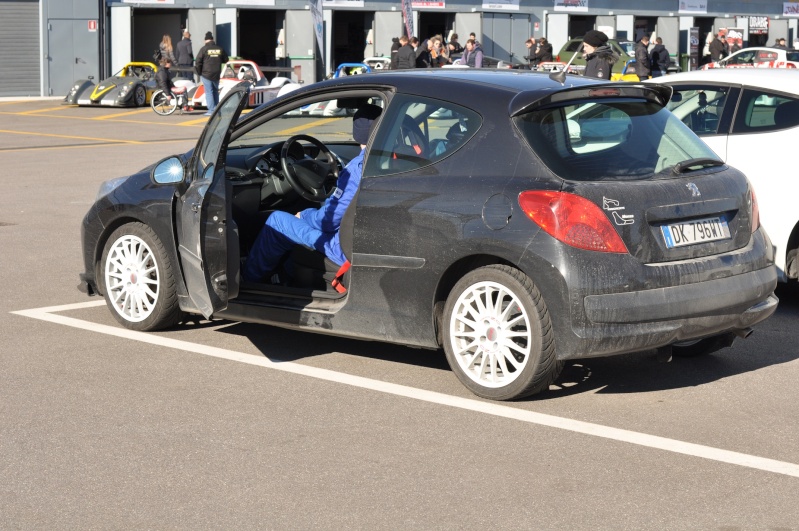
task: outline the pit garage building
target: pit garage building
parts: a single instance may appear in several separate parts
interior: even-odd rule
[[[321,0],[324,21],[322,50],[317,46],[310,6],[305,0],[0,0],[0,45],[10,53],[0,54],[0,96],[60,96],[66,94],[74,80],[84,78],[99,80],[114,73],[129,61],[150,61],[163,35],[168,33],[176,45],[184,27],[191,32],[195,55],[202,46],[205,33],[210,30],[230,55],[251,59],[264,66],[300,67],[301,82],[308,83],[322,79],[343,62],[358,62],[369,56],[390,56],[391,40],[405,32],[400,0]],[[742,28],[746,45],[772,44],[780,36],[792,43],[798,38],[799,2],[775,2],[771,0],[665,0],[644,5],[638,0],[412,0],[412,31],[422,39],[438,33],[446,36],[455,31],[463,44],[471,31],[476,33],[487,55],[503,59],[526,55],[525,41],[530,37],[548,37],[556,53],[569,38],[581,36],[590,29],[599,29],[620,40],[637,40],[644,32],[660,36],[673,55],[689,53],[692,28],[699,28],[700,41],[723,28]]]

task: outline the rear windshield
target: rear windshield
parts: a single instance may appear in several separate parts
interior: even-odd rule
[[[615,179],[640,179],[671,168],[683,161],[699,158],[719,159],[697,136],[669,111],[655,103],[636,99],[604,99],[597,101],[581,101],[562,106],[542,108],[516,118],[516,123],[535,152],[553,172],[565,179],[587,181]]]
[[[795,62],[799,62],[799,52],[787,52],[786,55],[786,59],[789,61]]]

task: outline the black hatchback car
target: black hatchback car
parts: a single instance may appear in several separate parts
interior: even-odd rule
[[[760,225],[755,194],[744,175],[725,164],[665,107],[672,90],[654,85],[610,84],[574,76],[561,83],[540,72],[441,69],[379,73],[329,80],[304,87],[239,118],[247,99],[247,87],[234,88],[215,112],[192,151],[163,160],[133,175],[104,183],[82,226],[85,265],[80,288],[87,293],[104,295],[111,312],[122,325],[139,331],[175,326],[188,313],[434,349],[443,347],[453,372],[475,394],[494,399],[514,399],[548,389],[566,360],[664,347],[686,355],[703,354],[727,345],[774,312],[776,278],[771,242]],[[367,102],[384,108],[367,144],[360,190],[343,217],[339,236],[351,267],[345,273],[324,263],[322,256],[301,246],[291,252],[294,275],[288,285],[242,283],[239,261],[246,256],[266,218],[276,210],[294,213],[325,199],[341,167],[361,152],[352,139],[352,110]]]

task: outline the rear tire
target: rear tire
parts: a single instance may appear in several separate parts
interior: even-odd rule
[[[532,280],[520,271],[504,265],[490,265],[470,272],[455,284],[445,304],[442,324],[445,353],[451,369],[465,386],[478,396],[496,400],[511,400],[531,395],[546,389],[556,379],[563,367],[563,362],[556,359],[553,329],[546,304]]]
[[[103,292],[107,305],[118,322],[127,328],[139,331],[150,331],[169,327],[178,323],[184,315],[179,306],[176,289],[176,280],[174,268],[161,241],[151,228],[141,223],[136,222],[121,226],[113,232],[106,243],[101,259],[102,269]]]
[[[158,114],[164,116],[171,115],[177,108],[177,98],[170,98],[161,90],[157,90],[153,95],[151,99],[151,108]]]

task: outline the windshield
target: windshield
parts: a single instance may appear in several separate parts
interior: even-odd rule
[[[585,181],[598,180],[640,179],[674,167],[678,164],[693,159],[719,159],[688,127],[667,110],[654,103],[639,99],[620,98],[575,102],[569,105],[539,109],[516,118],[516,123],[535,152],[552,171],[564,179]]]

